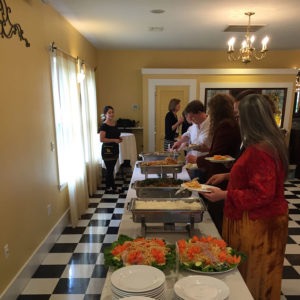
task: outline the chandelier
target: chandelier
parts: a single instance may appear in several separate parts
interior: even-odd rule
[[[243,41],[239,50],[240,51],[235,51],[234,48],[235,39],[233,36],[228,42],[228,51],[227,49],[228,59],[231,61],[235,61],[240,60],[244,63],[246,64],[250,62],[254,57],[256,60],[260,60],[265,57],[268,50],[267,48],[267,44],[269,40],[269,39],[266,35],[262,41],[262,46],[261,50],[258,51],[254,48],[253,43],[255,39],[254,35],[250,36],[250,31],[251,27],[250,24],[250,20],[251,16],[255,14],[254,12],[244,12],[246,13],[244,14],[248,16],[248,21],[247,30],[245,35],[245,39]]]

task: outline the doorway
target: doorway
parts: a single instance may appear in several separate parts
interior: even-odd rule
[[[197,79],[160,79],[149,79],[146,81],[148,91],[145,106],[148,108],[144,110],[144,121],[146,122],[147,132],[144,136],[144,143],[146,152],[155,152],[155,122],[156,118],[155,114],[156,110],[155,106],[156,100],[156,87],[159,86],[161,87],[164,86],[172,87],[170,86],[187,86],[189,91],[189,97],[188,101],[196,99],[197,83]],[[166,105],[165,111],[166,113],[168,105]]]

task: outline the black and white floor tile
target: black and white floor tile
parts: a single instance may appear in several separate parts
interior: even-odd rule
[[[29,283],[17,300],[99,300],[101,296],[101,292],[106,278],[107,269],[104,265],[103,249],[112,243],[117,237],[119,224],[123,214],[126,195],[130,181],[130,176],[123,176],[117,175],[117,186],[121,188],[123,192],[119,194],[105,194],[104,183],[90,200],[89,207],[83,216],[76,228],[66,227],[57,241],[43,262],[36,271]],[[296,179],[286,183],[286,197],[289,203],[289,234],[284,265],[282,284],[282,293],[281,300],[293,300],[300,299],[300,180]]]

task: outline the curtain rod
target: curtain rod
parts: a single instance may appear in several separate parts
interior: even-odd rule
[[[84,60],[79,58],[78,56],[76,57],[75,57],[69,53],[55,45],[55,42],[52,42],[49,48],[50,51],[53,52],[56,50],[59,51],[75,60],[79,60],[78,59],[82,61],[84,61]]]
[[[56,46],[54,40],[49,47],[49,49],[51,52],[55,52],[53,51],[57,50],[68,56],[72,58],[72,59],[79,60],[87,66],[91,67],[84,61],[84,60],[79,57],[80,56],[75,57],[69,53],[62,49]],[[97,68],[95,67],[93,68],[94,72],[96,72]]]

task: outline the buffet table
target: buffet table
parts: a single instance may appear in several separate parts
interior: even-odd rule
[[[131,188],[131,184],[137,180],[145,180],[145,175],[141,174],[140,169],[135,167],[126,199],[124,209],[124,213],[120,224],[119,233],[127,235],[133,238],[141,236],[141,224],[132,222],[132,213],[127,210],[127,205],[132,198],[136,197],[136,193],[134,189]],[[227,284],[230,290],[229,300],[254,300],[239,272],[237,269],[236,269],[229,272],[212,276],[223,281]],[[209,235],[219,237],[219,234],[207,211],[204,213],[202,223],[195,223],[195,235]],[[177,275],[175,271],[166,273],[166,278],[167,286],[165,299],[170,300],[174,299],[173,286],[177,280],[183,277],[191,275],[198,275],[196,273],[185,271],[180,271]],[[189,238],[187,233],[163,233],[147,233],[146,237],[158,237],[166,240],[167,243],[175,243],[176,240]],[[102,300],[111,300],[112,296],[110,282],[110,278],[113,271],[110,269],[107,274],[107,276],[101,297]],[[182,172],[178,174],[178,179],[190,180],[187,171],[183,168]],[[150,176],[157,179],[156,174]],[[197,194],[193,196],[199,196]],[[205,276],[211,276],[210,274]]]

